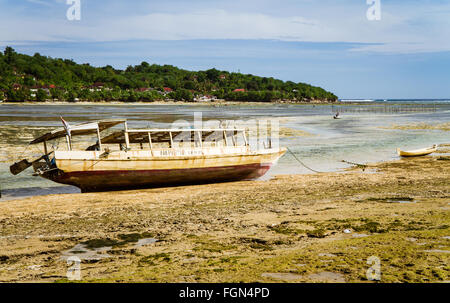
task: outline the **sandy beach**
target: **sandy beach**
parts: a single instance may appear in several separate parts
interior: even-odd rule
[[[450,237],[450,157],[441,155],[371,164],[365,171],[356,167],[345,172],[302,175],[280,175],[268,181],[251,181],[103,193],[73,194],[43,196],[0,203],[0,282],[67,282],[68,256],[78,256],[81,260],[81,281],[94,282],[369,282],[366,273],[371,265],[368,259],[373,256],[380,261],[381,282],[441,282],[449,280]]]

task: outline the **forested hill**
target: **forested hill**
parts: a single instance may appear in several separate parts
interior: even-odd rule
[[[146,101],[165,100],[208,101],[216,99],[223,99],[233,101],[276,101],[280,100],[301,101],[337,101],[337,96],[319,87],[315,87],[304,83],[285,82],[277,79],[211,69],[204,71],[188,71],[169,65],[158,65],[145,62],[135,66],[129,66],[124,70],[116,69],[109,65],[102,67],[94,67],[88,64],[78,64],[68,59],[56,59],[44,56],[37,53],[32,56],[17,53],[10,47],[6,47],[4,53],[0,52],[0,100],[15,101],[43,101],[47,100],[72,101]]]

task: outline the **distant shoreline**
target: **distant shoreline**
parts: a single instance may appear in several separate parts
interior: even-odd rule
[[[443,102],[425,102],[419,103],[415,100],[407,101],[399,100],[379,101],[377,100],[372,102],[348,101],[343,102],[339,101],[329,102],[331,101],[313,101],[309,102],[293,101],[275,101],[269,102],[247,101],[221,101],[199,102],[177,101],[158,101],[146,102],[138,101],[134,102],[122,101],[79,101],[75,102],[63,101],[45,101],[41,102],[35,101],[12,102],[4,101],[0,101],[0,104],[9,105],[106,105],[116,106],[119,105],[167,105],[206,106],[220,107],[225,106],[247,105],[256,106],[285,105],[304,105],[323,106],[328,105],[351,106],[370,106],[383,104],[387,105],[416,106],[419,104],[436,105],[450,104]]]
[[[283,104],[293,105],[297,104],[306,105],[329,105],[342,104],[337,101],[333,102],[325,101],[313,101],[309,102],[291,101],[278,101],[266,102],[244,101],[221,101],[199,102],[177,101],[158,101],[146,102],[138,101],[134,102],[122,101],[79,101],[75,102],[63,101],[46,101],[40,102],[34,101],[12,102],[4,101],[0,103],[0,104],[11,105],[18,105],[22,104],[27,105],[194,105],[192,106],[199,105],[203,106],[205,105],[209,105],[213,106],[218,105],[260,105]]]

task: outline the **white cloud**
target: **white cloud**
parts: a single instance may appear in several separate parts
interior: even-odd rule
[[[305,12],[301,15],[283,16],[274,16],[266,13],[234,12],[213,9],[178,13],[153,13],[136,16],[112,17],[108,18],[104,17],[95,20],[85,19],[70,22],[62,18],[46,19],[35,17],[25,20],[19,20],[6,17],[0,21],[0,41],[112,41],[141,39],[162,40],[208,39],[273,39],[287,41],[330,42],[348,42],[374,44],[357,47],[355,51],[393,52],[398,53],[444,51],[450,50],[450,28],[447,14],[440,13],[450,6],[441,7],[430,7],[424,14],[423,10],[412,7],[392,7],[383,9],[381,21],[368,21],[364,10],[333,8],[324,9],[320,15]],[[28,0],[35,2],[43,2],[40,0]]]
[[[51,5],[52,7],[52,4],[46,1],[40,0],[25,0],[30,3],[37,4],[50,7]]]

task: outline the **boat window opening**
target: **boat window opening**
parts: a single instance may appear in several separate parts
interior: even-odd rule
[[[204,143],[209,144],[210,147],[223,147],[224,145],[224,134],[223,130],[216,130],[214,131],[204,139]]]
[[[172,139],[173,148],[192,148],[193,146],[192,137],[192,133],[189,129],[188,131],[181,131],[177,134],[178,133],[173,134]]]
[[[237,147],[237,143],[235,133],[233,130],[232,134],[231,139],[232,137],[232,143],[234,147]]]
[[[127,131],[110,129],[107,131],[102,132],[100,128],[99,132],[102,136],[99,141],[97,129],[95,129],[96,136],[90,136],[89,140],[95,138],[97,142],[94,141],[87,149],[81,148],[81,143],[86,144],[86,140],[85,135],[90,133],[76,135],[73,139],[76,140],[77,146],[73,145],[75,141],[71,140],[71,150],[100,150],[99,143],[100,142],[102,151],[107,145],[111,151],[142,150],[149,148],[149,150],[170,148],[173,149],[194,149],[198,148],[202,149],[226,147],[239,147],[248,146],[247,136],[244,133],[244,129],[127,129]],[[241,138],[240,132],[243,134]]]
[[[99,120],[101,121],[84,123],[72,126],[71,127],[71,139],[82,135],[86,135],[93,134],[97,133],[97,128],[99,128],[100,132],[105,131],[103,130],[109,129],[119,124],[123,123],[127,120]],[[56,129],[44,134],[37,138],[31,141],[30,144],[35,144],[40,143],[44,141],[50,141],[61,138],[66,137],[68,132],[63,127]]]

